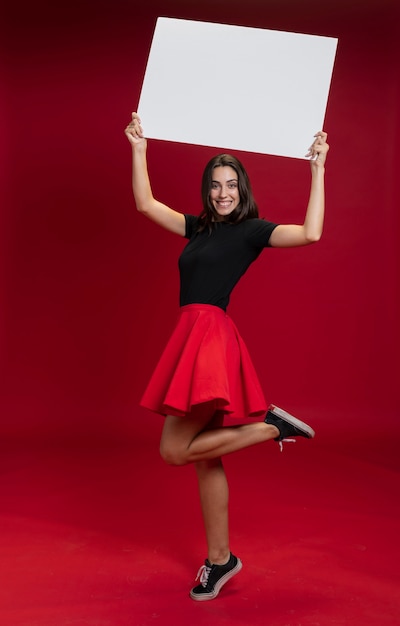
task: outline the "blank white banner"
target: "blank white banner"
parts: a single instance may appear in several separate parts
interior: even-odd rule
[[[162,17],[157,20],[139,101],[138,110],[146,136],[150,138],[217,147],[226,150],[238,150],[298,158],[304,158],[316,132],[323,128],[325,114],[337,44],[337,38]]]

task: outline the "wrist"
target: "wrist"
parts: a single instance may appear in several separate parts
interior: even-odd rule
[[[313,176],[319,176],[323,177],[325,173],[325,165],[323,164],[319,164],[315,161],[316,162],[311,162],[311,171]]]
[[[144,141],[136,142],[132,142],[131,145],[133,154],[142,154],[146,152],[147,144],[146,140],[142,140]]]

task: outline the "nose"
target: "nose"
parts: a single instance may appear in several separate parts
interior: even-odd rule
[[[222,185],[220,189],[219,197],[224,198],[228,195],[227,191],[227,189],[226,187]]]

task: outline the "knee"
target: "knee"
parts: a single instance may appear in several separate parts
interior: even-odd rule
[[[166,445],[161,441],[160,448],[160,453],[161,457],[166,464],[173,466],[181,466],[187,464],[187,459],[185,455],[180,452],[177,448],[170,446]]]

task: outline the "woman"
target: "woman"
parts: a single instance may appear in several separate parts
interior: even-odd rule
[[[326,132],[318,132],[308,154],[311,167],[311,191],[303,225],[282,225],[260,219],[247,174],[240,162],[231,155],[219,155],[210,161],[204,171],[202,183],[203,212],[199,216],[185,215],[170,208],[154,198],[149,180],[146,157],[147,144],[139,116],[132,112],[132,119],[124,131],[132,147],[132,184],[137,210],[165,229],[189,240],[179,259],[181,285],[180,296],[180,315],[175,329],[165,349],[141,400],[141,405],[165,416],[160,447],[161,456],[167,463],[175,465],[195,463],[209,555],[198,572],[199,584],[190,591],[191,599],[202,601],[215,598],[224,584],[242,568],[241,560],[230,552],[228,521],[228,486],[221,459],[223,455],[269,440],[283,441],[289,437],[300,436],[311,438],[315,435],[311,427],[271,404],[268,408],[246,347],[226,311],[232,289],[249,266],[265,247],[291,247],[308,245],[319,240],[322,234],[324,214],[324,168],[328,148]],[[266,414],[264,420],[223,428],[224,415],[241,418],[262,415]]]

